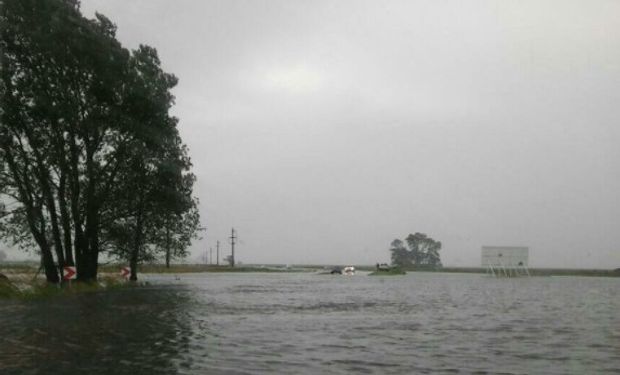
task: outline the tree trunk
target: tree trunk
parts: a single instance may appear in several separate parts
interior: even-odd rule
[[[52,229],[52,235],[54,244],[54,248],[57,258],[59,271],[62,276],[62,270],[65,265],[63,246],[59,225],[55,201],[50,182],[51,178],[43,156],[39,150],[40,144],[40,140],[33,136],[32,132],[26,127],[26,135],[29,142],[32,147],[35,156],[37,173],[42,195],[46,205],[49,216]]]
[[[166,224],[166,268],[170,268],[171,253],[170,242],[171,244],[170,233],[170,224],[167,219]]]
[[[143,198],[140,192],[140,196],[136,214],[136,225],[134,241],[134,245],[131,253],[130,260],[130,269],[131,267],[130,281],[137,281],[137,267],[140,249],[142,245],[143,207]]]
[[[87,212],[87,222],[86,235],[84,241],[87,246],[83,252],[82,257],[83,258],[82,265],[85,269],[78,276],[79,281],[93,282],[97,280],[99,247],[98,229],[98,211],[95,207],[91,207],[92,212]]]
[[[79,178],[79,150],[76,143],[74,134],[70,134],[70,164],[68,168],[69,172],[69,190],[71,215],[73,220],[74,232],[73,243],[74,241],[75,262],[77,269],[77,279],[80,281],[90,279],[90,273],[87,269],[87,249],[88,245],[85,238],[82,218],[80,213],[81,193]]]
[[[59,276],[59,269],[56,268],[51,249],[46,237],[45,228],[45,222],[41,207],[37,206],[35,209],[34,206],[28,216],[28,220],[31,231],[35,240],[39,246],[41,253],[43,265],[45,269],[47,282],[56,284],[61,281],[62,271],[60,271],[60,279]],[[38,215],[40,229],[37,228],[35,222],[35,215]]]
[[[62,271],[65,264],[64,252],[60,230],[58,224],[58,219],[56,214],[55,203],[53,198],[50,192],[45,192],[46,195],[50,194],[47,198],[47,202],[48,212],[51,220],[54,245],[55,252],[57,258],[59,271],[62,276]]]
[[[47,282],[55,284],[59,283],[60,281],[59,275],[54,262],[51,250],[48,246],[41,246],[41,258],[45,273]]]
[[[36,209],[39,214],[39,222],[41,226],[41,231],[37,230],[32,217],[34,214],[28,219],[32,234],[40,248],[42,261],[44,268],[47,282],[55,284],[60,283],[62,276],[62,271],[60,271],[60,277],[53,258],[52,252],[46,237],[45,230],[45,224],[40,207]]]
[[[98,241],[99,221],[98,223],[99,207],[95,193],[95,187],[96,181],[94,169],[93,155],[94,151],[89,147],[87,142],[86,171],[87,183],[84,202],[86,211],[85,216],[85,227],[83,232],[81,226],[75,224],[76,229],[76,255],[78,270],[78,280],[88,282],[96,281],[97,277],[98,263],[98,251],[99,253]],[[79,207],[72,207],[75,216],[79,214]],[[75,189],[79,189],[79,181],[75,181]],[[76,163],[73,159],[71,163]]]
[[[58,195],[58,199],[60,212],[60,216],[63,230],[64,239],[65,261],[67,265],[73,266],[75,265],[72,248],[71,223],[67,205],[66,194],[67,189],[66,184],[65,163],[63,163],[62,166],[63,170],[61,171],[60,176]]]
[[[56,283],[60,281],[51,251],[45,233],[45,220],[43,213],[41,202],[35,202],[37,194],[33,193],[33,189],[29,181],[29,169],[27,165],[21,171],[15,160],[10,142],[3,143],[5,155],[9,168],[13,178],[17,183],[20,199],[26,210],[26,217],[29,228],[32,234],[40,248],[43,265],[45,269],[47,282]],[[27,162],[26,157],[23,161]],[[37,228],[37,221],[39,226]]]

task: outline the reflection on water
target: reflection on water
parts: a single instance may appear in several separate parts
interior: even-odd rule
[[[65,298],[54,298],[33,302],[19,303],[11,301],[0,309],[0,373],[48,373],[68,374],[78,368],[93,373],[136,373],[140,372],[173,374],[179,366],[186,365],[179,362],[180,354],[187,351],[192,329],[187,307],[188,294],[162,287],[91,294]]]
[[[178,281],[166,276],[150,276],[152,287],[29,302],[3,301],[0,307],[0,373],[21,374],[50,372],[69,373],[79,369],[90,374],[188,373],[400,373],[463,372],[522,373],[616,373],[620,371],[620,279],[566,277],[499,280],[473,275],[416,273],[401,277],[349,277],[303,274],[215,274],[185,275]]]

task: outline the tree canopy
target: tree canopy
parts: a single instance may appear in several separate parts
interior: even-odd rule
[[[390,248],[392,264],[404,268],[431,268],[429,269],[439,268],[442,266],[439,252],[442,246],[440,241],[436,241],[425,234],[417,232],[414,234],[409,234],[404,241],[397,239],[393,240]]]
[[[183,255],[199,225],[197,201],[191,194],[195,178],[191,171],[191,162],[177,129],[178,120],[168,113],[175,100],[170,90],[177,84],[177,77],[163,71],[156,49],[143,45],[133,51],[123,48],[115,36],[117,27],[102,14],[88,20],[80,14],[78,2],[69,0],[4,0],[0,13],[0,201],[11,202],[11,211],[4,210],[0,218],[0,234],[22,249],[36,248],[40,254],[48,281],[58,283],[63,265],[76,265],[79,281],[96,279],[99,255],[106,252],[131,262],[135,278],[136,263],[165,252],[168,258]]]

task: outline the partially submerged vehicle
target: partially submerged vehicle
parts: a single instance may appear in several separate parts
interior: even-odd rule
[[[355,273],[355,268],[352,266],[346,266],[342,268],[338,267],[334,267],[330,272],[330,274],[350,275],[354,275]]]
[[[376,270],[379,271],[390,271],[391,267],[386,263],[380,263],[382,264],[377,263],[376,266]]]

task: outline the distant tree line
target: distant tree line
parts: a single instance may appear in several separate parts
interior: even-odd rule
[[[116,38],[116,26],[102,14],[90,20],[81,15],[78,0],[1,0],[0,5],[0,202],[0,237],[23,249],[34,249],[40,253],[47,280],[56,284],[62,278],[62,266],[76,265],[79,280],[88,281],[96,279],[100,254],[105,253],[130,262],[134,281],[138,262],[164,257],[168,265],[172,258],[185,256],[187,248],[199,227],[198,201],[191,195],[195,179],[186,147],[179,136],[176,119],[168,113],[175,99],[170,91],[177,83],[177,77],[163,71],[156,50],[143,44],[131,52],[123,48]]]
[[[425,234],[416,232],[415,234],[409,234],[404,241],[397,239],[393,240],[390,248],[392,264],[404,268],[419,268],[434,269],[442,267],[439,252],[442,246],[440,241],[436,241]]]

